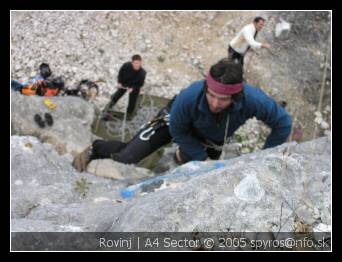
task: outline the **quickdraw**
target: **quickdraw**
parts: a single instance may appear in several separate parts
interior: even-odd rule
[[[143,141],[147,141],[149,140],[151,136],[153,136],[158,129],[166,125],[167,127],[169,124],[170,113],[165,115],[162,115],[153,119],[146,125],[142,128],[147,128],[147,129],[141,132],[139,136],[139,138]]]
[[[148,141],[150,138],[155,132],[154,128],[153,127],[149,127],[149,128],[140,133],[139,138],[143,141]]]

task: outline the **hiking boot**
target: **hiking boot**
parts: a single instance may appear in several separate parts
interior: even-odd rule
[[[45,115],[45,122],[46,122],[48,126],[52,126],[53,124],[53,119],[51,114],[47,113],[45,113],[44,117]]]
[[[92,159],[91,160],[92,152],[92,146],[88,146],[87,148],[75,157],[72,164],[75,169],[80,172],[82,172],[86,170],[87,166]]]
[[[45,123],[41,117],[40,115],[36,114],[34,116],[34,120],[38,125],[40,128],[44,128],[45,127]]]

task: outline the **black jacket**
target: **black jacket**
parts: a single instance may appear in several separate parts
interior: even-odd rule
[[[143,86],[146,75],[146,71],[141,67],[138,71],[134,70],[131,62],[125,62],[121,67],[119,71],[118,78],[118,82],[122,84],[122,86],[127,87],[139,88]]]

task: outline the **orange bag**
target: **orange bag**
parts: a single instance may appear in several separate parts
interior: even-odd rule
[[[44,91],[44,96],[57,96],[59,92],[59,89],[45,88]]]
[[[57,96],[60,91],[58,88],[56,88],[46,87],[46,82],[44,81],[37,81],[37,83],[32,83],[26,86],[21,89],[21,93],[28,96],[34,95],[49,96]],[[38,92],[38,89],[40,89],[40,92]]]
[[[37,84],[32,84],[34,83],[30,84],[26,86],[21,89],[21,93],[28,96],[35,95],[36,95],[38,86]]]

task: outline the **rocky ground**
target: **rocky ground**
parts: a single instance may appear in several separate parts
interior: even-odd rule
[[[331,64],[329,50],[330,14],[326,12],[181,12],[66,12],[11,12],[11,78],[24,81],[36,74],[39,63],[48,62],[55,75],[63,75],[68,87],[74,87],[82,78],[98,82],[100,94],[95,101],[88,102],[76,97],[53,97],[56,108],[52,110],[47,108],[42,97],[26,97],[11,91],[11,152],[12,230],[17,231],[147,231],[184,231],[197,229],[222,230],[279,231],[295,231],[299,222],[312,230],[317,225],[331,226],[331,154],[330,150],[331,110]],[[231,144],[225,148],[220,162],[193,163],[177,168],[172,159],[175,144],[158,153],[159,166],[154,165],[156,157],[148,160],[154,164],[150,169],[121,164],[110,160],[93,161],[86,172],[78,173],[71,165],[72,157],[100,135],[121,135],[121,123],[108,122],[102,132],[94,132],[96,114],[104,108],[115,88],[118,69],[136,53],[141,53],[148,74],[143,92],[147,101],[151,95],[169,99],[192,82],[202,78],[211,65],[226,55],[228,41],[257,14],[267,18],[266,27],[258,37],[259,41],[268,41],[272,46],[271,51],[262,50],[248,53],[245,62],[245,78],[251,84],[259,87],[279,101],[286,101],[288,111],[294,119],[294,129],[290,139],[303,143],[286,145],[265,151],[259,152],[269,131],[267,127],[255,119],[249,121],[237,131]],[[125,135],[131,135],[161,107],[147,104],[127,126]],[[33,121],[34,114],[51,113],[55,121],[52,127],[39,128]],[[325,88],[322,108],[317,112],[322,80]],[[278,224],[280,207],[287,218],[283,225]],[[122,196],[122,189],[134,192],[131,200]],[[315,124],[318,128],[317,137],[326,136],[312,141]],[[115,108],[122,111],[125,105],[124,97]],[[287,23],[291,29],[276,30]],[[323,71],[326,67],[328,76],[323,80]],[[189,173],[202,174],[193,178]],[[238,210],[232,213],[226,210]]]

